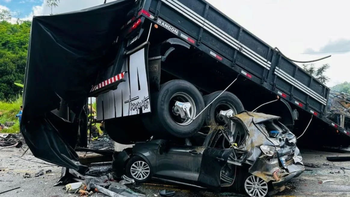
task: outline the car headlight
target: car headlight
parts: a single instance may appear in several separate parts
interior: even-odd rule
[[[272,146],[265,145],[261,145],[260,148],[263,153],[267,156],[271,157],[275,155],[274,154],[276,153],[276,148]]]

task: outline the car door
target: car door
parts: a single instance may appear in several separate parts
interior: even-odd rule
[[[160,177],[167,178],[175,179],[179,181],[189,182],[192,183],[198,180],[201,165],[202,155],[205,147],[192,146],[184,145],[172,145],[167,150],[160,154],[157,160],[157,169],[155,175]]]

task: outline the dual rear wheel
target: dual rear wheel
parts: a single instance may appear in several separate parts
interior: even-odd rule
[[[175,79],[162,84],[160,90],[151,95],[151,113],[140,116],[136,116],[132,118],[127,117],[119,120],[106,121],[106,130],[113,140],[120,143],[125,144],[149,139],[152,135],[156,138],[172,138],[170,137],[187,138],[192,136],[196,133],[204,126],[208,126],[214,123],[219,124],[223,124],[223,121],[218,118],[218,113],[222,110],[232,110],[234,114],[236,114],[244,110],[243,104],[241,102],[235,95],[229,92],[225,92],[213,102],[212,101],[222,92],[219,91],[203,96],[195,86],[184,80]],[[198,115],[204,108],[206,106],[212,102],[212,103],[202,114]]]

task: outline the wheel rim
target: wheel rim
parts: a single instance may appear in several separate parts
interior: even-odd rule
[[[174,94],[170,100],[169,107],[171,117],[174,121],[175,123],[179,125],[184,126],[191,124],[196,115],[196,105],[194,101],[191,96],[190,97],[187,93],[181,92],[177,92],[179,93]],[[189,116],[191,117],[181,118],[180,116],[174,109],[176,101],[182,102],[185,103],[190,103],[191,105]]]
[[[233,114],[237,114],[237,110],[236,109],[232,104],[226,103],[220,103],[215,109],[215,118],[216,124],[217,122],[220,126],[221,125],[225,124],[225,121],[221,118],[219,117],[220,111],[224,111],[229,110],[231,109],[233,112]]]
[[[253,196],[264,197],[267,195],[268,191],[268,184],[262,179],[256,176],[252,175],[246,179],[244,184],[245,190],[249,196]]]
[[[133,178],[140,181],[144,180],[148,178],[150,174],[150,168],[148,164],[144,161],[142,161],[138,160],[140,161],[136,161],[131,165],[130,170],[130,171],[132,178]]]

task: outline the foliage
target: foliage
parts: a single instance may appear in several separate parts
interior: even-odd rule
[[[1,10],[0,11],[0,21],[7,21],[11,19],[11,14],[9,10],[3,9]]]
[[[303,69],[309,74],[313,76],[322,83],[325,84],[329,79],[328,77],[324,75],[325,71],[330,68],[329,64],[323,64],[321,67],[317,68],[316,69],[314,64],[303,64]]]
[[[18,113],[22,104],[22,99],[20,98],[16,100],[16,101],[8,103],[9,102],[4,102],[0,101],[0,123],[3,124],[6,122],[15,122],[15,125],[7,129],[2,130],[1,132],[11,133],[15,133],[20,131],[18,118],[16,116]]]
[[[16,99],[16,96],[20,94],[23,89],[14,84],[16,83],[23,84],[24,80],[24,76],[26,63],[27,53],[30,32],[31,22],[25,21],[19,24],[12,24],[5,21],[1,21],[0,24],[0,77],[0,101],[12,101]]]
[[[350,83],[348,82],[344,82],[340,84],[338,84],[336,85],[331,88],[331,90],[339,92],[342,92],[350,94]]]
[[[46,2],[49,8],[50,6],[51,10],[51,16],[53,13],[53,7],[57,7],[59,2],[61,1],[59,0],[46,0]]]

